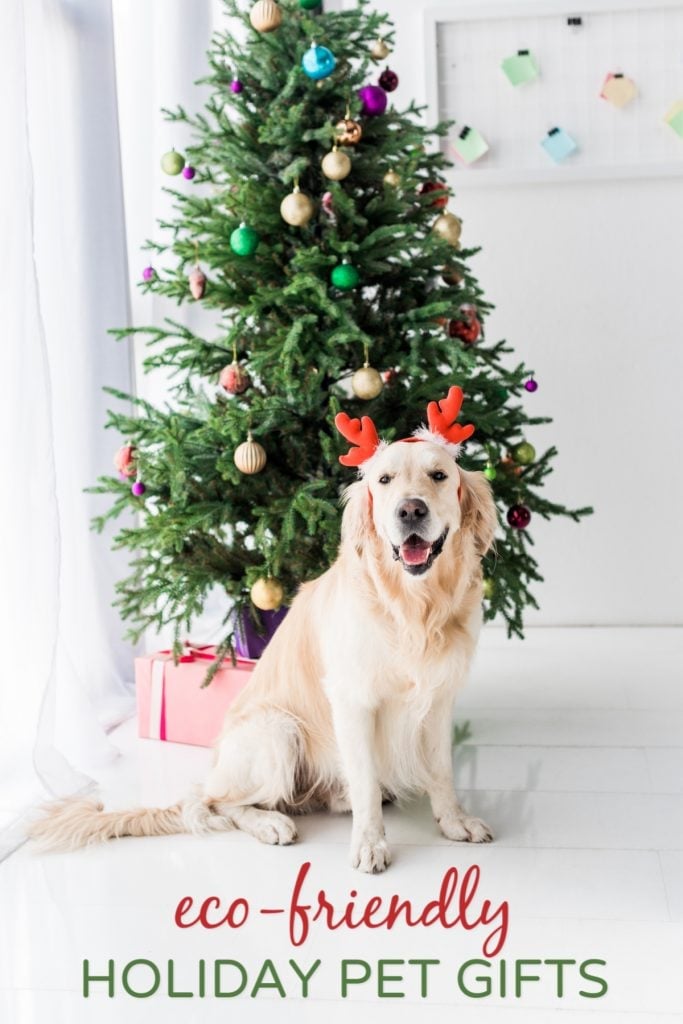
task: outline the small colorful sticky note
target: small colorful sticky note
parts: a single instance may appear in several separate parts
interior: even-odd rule
[[[532,81],[538,77],[539,73],[539,66],[529,50],[519,50],[516,55],[507,58],[502,61],[501,68],[512,85],[516,86],[528,82]]]
[[[457,157],[466,164],[471,164],[480,159],[489,149],[489,145],[483,137],[476,129],[466,126],[458,133],[452,143]]]
[[[673,104],[663,119],[679,136],[683,138],[683,99]]]
[[[545,138],[541,140],[541,144],[550,157],[557,163],[563,162],[567,157],[578,149],[578,146],[574,139],[563,129],[556,127],[548,132]]]
[[[609,73],[606,77],[601,90],[600,96],[605,99],[617,108],[623,108],[637,96],[638,91],[636,86],[632,79],[620,73]]]

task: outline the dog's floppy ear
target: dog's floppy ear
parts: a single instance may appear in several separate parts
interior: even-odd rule
[[[362,552],[366,541],[374,531],[374,526],[372,516],[372,497],[367,483],[363,480],[358,480],[345,489],[342,499],[345,506],[343,514],[341,535],[343,544],[353,547],[360,556]]]
[[[459,467],[461,482],[461,529],[473,536],[478,554],[485,555],[492,545],[498,522],[496,508],[489,483],[481,472],[468,472]]]

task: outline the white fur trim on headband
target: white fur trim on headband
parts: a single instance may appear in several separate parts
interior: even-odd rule
[[[463,445],[452,442],[440,435],[433,432],[427,427],[423,425],[414,431],[412,436],[420,440],[437,444],[445,448],[453,458],[457,460],[461,453]]]

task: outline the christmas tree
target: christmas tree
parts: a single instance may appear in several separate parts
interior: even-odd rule
[[[228,32],[215,36],[208,56],[211,96],[203,112],[165,111],[169,118],[192,128],[193,146],[163,155],[162,168],[177,178],[172,222],[161,224],[163,242],[148,242],[153,257],[140,286],[180,302],[201,302],[216,314],[215,335],[203,338],[170,318],[160,326],[115,330],[119,340],[142,332],[148,344],[145,369],[168,368],[174,380],[168,405],[159,409],[141,398],[107,390],[134,411],[111,411],[107,422],[125,442],[116,459],[119,476],[101,477],[95,490],[114,499],[96,526],[133,508],[136,522],[119,530],[116,543],[132,550],[131,574],[118,585],[118,605],[135,639],[148,627],[174,626],[177,639],[187,630],[216,583],[226,591],[226,621],[221,653],[231,649],[235,625],[229,609],[257,616],[250,595],[262,609],[290,601],[301,583],[321,573],[334,559],[339,541],[340,495],[351,475],[337,460],[345,445],[333,426],[336,412],[371,416],[386,440],[405,437],[423,420],[427,404],[457,382],[465,391],[463,419],[477,428],[461,459],[466,469],[483,470],[492,484],[502,523],[494,550],[484,561],[485,616],[503,615],[510,632],[521,634],[523,609],[536,603],[530,588],[541,577],[531,551],[530,517],[583,516],[589,509],[571,510],[547,500],[540,492],[557,450],[537,454],[524,435],[529,426],[550,421],[532,412],[536,382],[524,363],[511,364],[508,345],[484,338],[488,304],[468,265],[477,250],[465,243],[449,189],[444,185],[446,122],[428,130],[414,102],[402,111],[393,101],[398,76],[385,65],[394,39],[390,20],[360,0],[354,10],[326,13],[310,0],[261,0],[247,9],[236,0],[224,0],[229,15],[244,22],[246,41]]]

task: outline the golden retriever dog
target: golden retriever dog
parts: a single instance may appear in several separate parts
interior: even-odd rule
[[[365,872],[382,872],[391,862],[382,817],[382,801],[427,792],[440,831],[450,840],[484,842],[493,838],[488,826],[462,809],[455,793],[452,774],[452,711],[455,697],[465,681],[481,625],[481,557],[492,543],[498,519],[489,486],[481,473],[466,472],[455,463],[460,442],[471,435],[473,428],[455,425],[463,393],[453,387],[445,400],[429,403],[429,425],[410,438],[389,444],[380,442],[371,421],[337,416],[337,426],[354,447],[340,461],[359,468],[359,479],[346,489],[339,556],[327,572],[301,587],[288,614],[253,671],[252,678],[228,711],[203,791],[172,808],[103,812],[101,806],[89,801],[67,801],[53,806],[32,828],[32,835],[48,847],[71,848],[111,837],[240,828],[266,843],[289,844],[297,838],[289,813],[322,808],[352,812],[351,865]]]

